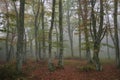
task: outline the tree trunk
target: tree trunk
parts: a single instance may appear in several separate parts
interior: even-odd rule
[[[107,33],[106,33],[107,55],[108,55],[108,58],[110,60],[110,52],[109,52],[109,46],[108,46],[110,44],[108,43],[108,31],[107,31]],[[108,30],[108,29],[107,29]]]
[[[23,63],[27,64],[26,63],[27,57],[27,44],[26,33],[24,35],[25,40],[24,38],[24,44],[23,53],[24,51],[23,58]]]
[[[80,8],[81,4],[80,6],[80,0],[78,0],[78,6],[79,4],[78,11],[79,11],[78,14],[78,19],[79,17],[78,22],[79,34],[79,39],[78,37],[79,43],[79,56],[81,60],[81,32],[80,21],[81,21],[80,16]]]
[[[16,53],[17,65],[16,65],[18,72],[21,72],[22,70],[22,63],[23,51],[23,47],[24,43],[23,45],[24,41],[23,39],[24,35],[24,12],[25,0],[20,0],[20,8],[19,19],[19,23],[17,29],[18,34],[17,45],[17,52]]]
[[[41,50],[41,41],[39,41],[39,47],[38,45],[39,49],[39,59],[41,60],[42,59]]]
[[[119,47],[119,43],[118,30],[118,25],[116,24],[118,24],[117,20],[118,10],[118,0],[114,0],[114,22],[115,36],[115,45],[116,55],[116,59],[117,67],[120,68],[120,54]]]
[[[88,25],[87,21],[88,23],[87,17],[88,19],[88,11],[87,6],[88,8],[87,4],[87,0],[81,0],[81,2],[79,0],[81,14],[82,19],[84,28],[85,38],[85,43],[86,53],[86,57],[88,61],[89,64],[91,62],[91,58],[90,47],[89,36],[88,27],[87,29]],[[83,4],[84,8],[82,8],[81,4],[82,6],[82,4],[80,3],[83,2]]]
[[[7,23],[6,27],[7,25],[7,29],[6,42],[6,61],[8,62],[10,60],[9,51],[9,47],[8,42],[9,44],[9,16],[7,16]],[[7,4],[6,0],[5,1],[5,5],[7,13],[8,14],[9,13],[8,10],[8,2]]]
[[[39,47],[38,42],[38,25],[39,27],[38,20],[40,12],[40,0],[39,0],[37,6],[37,8],[36,13],[33,9],[35,18],[34,22],[34,26],[35,34],[35,48],[36,60],[37,62],[39,59],[38,57],[39,53],[38,55],[39,50],[38,52],[38,45]]]
[[[59,36],[58,35],[60,34],[58,33],[57,24],[56,24],[56,20],[54,25],[55,25],[55,30],[56,30],[56,41],[57,41],[57,47],[56,47],[56,57],[55,58],[58,58],[58,53],[59,53]],[[57,19],[56,19],[57,20]]]
[[[15,54],[12,53],[13,43],[15,35],[15,33],[13,29],[12,30],[12,38],[10,44],[8,55],[9,56],[9,60],[13,57],[11,56]]]
[[[73,46],[73,32],[71,31],[70,18],[70,14],[69,10],[70,4],[70,0],[67,0],[67,10],[68,8],[67,13],[67,19],[68,31],[70,42],[70,44],[71,56],[74,57]]]
[[[100,12],[99,19],[100,19],[99,23],[99,27],[97,27],[96,22],[97,24],[96,20],[97,20],[95,16],[94,9],[95,3],[97,3],[93,0],[92,0],[91,4],[92,8],[91,15],[92,29],[90,25],[90,28],[91,34],[93,41],[94,46],[93,57],[93,62],[96,66],[96,70],[100,71],[101,70],[102,70],[99,58],[100,45],[101,41],[104,37],[105,36],[106,28],[103,27],[104,16],[103,13],[104,12],[103,5],[103,0],[100,0]]]
[[[63,47],[64,49],[63,44],[63,32],[62,19],[62,13],[63,15],[62,8],[62,0],[59,0],[59,29],[60,37],[59,35],[60,42],[60,44],[59,57],[58,65],[61,69],[63,66]]]
[[[94,45],[93,58],[93,63],[95,63],[96,69],[97,71],[101,71],[102,69],[99,58],[100,45],[100,43],[96,42],[95,41]]]
[[[54,67],[52,61],[52,33],[54,21],[54,18],[55,14],[54,16],[55,12],[55,1],[57,0],[53,0],[52,7],[52,14],[51,25],[49,33],[49,56],[48,67],[50,71],[54,70],[53,67]]]
[[[44,19],[44,13],[45,15],[44,10],[44,0],[43,0],[42,5],[42,41],[43,53],[43,57],[45,60],[46,56],[46,50],[45,37],[45,32]]]

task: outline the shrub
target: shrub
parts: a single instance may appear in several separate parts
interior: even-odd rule
[[[4,64],[6,65],[1,65],[0,68],[0,80],[17,80],[19,77],[19,79],[22,80],[24,79],[21,79],[20,78],[22,78],[24,74],[22,73],[17,72],[15,65],[11,64]]]
[[[85,66],[80,66],[76,68],[80,71],[84,71],[86,72],[90,71],[95,70],[95,66],[93,65],[83,65]]]
[[[52,63],[48,66],[50,67],[48,68],[50,72],[54,72],[56,69],[55,65]]]

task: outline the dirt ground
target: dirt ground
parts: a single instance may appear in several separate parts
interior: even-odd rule
[[[47,63],[42,61],[38,62],[37,63],[33,62],[28,63],[26,68],[24,69],[28,72],[27,79],[30,80],[120,80],[120,70],[117,69],[114,63],[104,64],[103,65],[103,71],[99,71],[99,72],[95,70],[85,71],[81,71],[76,67],[79,67],[85,65],[86,65],[86,61],[82,60],[65,60],[64,65],[64,69],[57,69],[53,72],[51,72],[48,70]],[[54,63],[56,64],[56,60]]]

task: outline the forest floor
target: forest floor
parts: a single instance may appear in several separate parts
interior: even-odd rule
[[[41,61],[36,63],[34,62],[30,62],[26,64],[28,65],[24,67],[25,71],[27,71],[27,80],[120,80],[120,70],[117,69],[114,63],[105,63],[101,64],[103,65],[103,71],[99,71],[99,72],[95,70],[91,70],[85,71],[87,70],[83,71],[85,70],[82,71],[81,69],[83,68],[78,68],[85,65],[86,65],[86,61],[82,60],[72,59],[67,59],[69,60],[65,60],[64,63],[64,68],[62,69],[57,69],[53,72],[50,72],[48,69],[47,62]],[[57,61],[54,61],[54,62],[56,66]]]

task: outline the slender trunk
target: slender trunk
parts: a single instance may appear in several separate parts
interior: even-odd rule
[[[46,47],[45,44],[46,46],[45,41],[45,32],[44,19],[44,2],[42,2],[42,41],[43,53],[43,57],[45,60],[46,54]]]
[[[91,57],[90,48],[89,35],[88,29],[87,26],[88,26],[87,21],[88,15],[88,11],[87,6],[88,8],[87,4],[87,0],[82,1],[84,2],[84,13],[83,20],[83,24],[85,28],[84,27],[85,31],[84,29],[85,36],[86,46],[86,56],[89,64],[91,61]]]
[[[41,52],[41,41],[39,41],[39,59],[41,60],[42,59]]]
[[[39,54],[37,53],[39,52],[38,49],[38,25],[39,27],[38,21],[40,9],[40,0],[38,2],[38,3],[37,7],[38,5],[37,12],[35,14],[34,27],[35,25],[35,52],[36,56],[36,60],[37,62],[39,58],[38,57]]]
[[[9,16],[7,16],[7,23],[6,27],[7,25],[7,29],[6,42],[6,61],[8,62],[10,60],[9,51],[9,47],[8,42],[9,44]],[[5,1],[5,5],[7,13],[8,14],[9,13],[8,10],[8,2],[7,4],[6,0]]]
[[[118,24],[117,20],[118,10],[118,1],[116,0],[114,0],[114,25],[115,29],[114,27],[115,31],[115,45],[116,55],[116,59],[117,67],[120,68],[120,54],[119,47],[119,43],[118,30],[118,25],[116,24]]]
[[[87,6],[88,8],[87,3],[87,1],[85,0],[84,1],[80,0],[82,1],[80,2],[79,0],[80,4],[79,2],[80,6],[81,15],[83,22],[84,29],[85,37],[85,41],[86,45],[85,43],[86,53],[86,57],[88,61],[89,64],[91,61],[91,57],[90,48],[89,35],[88,29],[87,26],[88,26],[87,21],[88,15],[88,11]],[[81,5],[83,5],[80,3],[83,2],[84,2],[83,6],[84,6],[83,10]]]
[[[33,46],[32,39],[30,39],[30,49],[29,47],[31,55],[32,57],[33,55]]]
[[[67,19],[68,31],[70,42],[70,44],[71,56],[74,57],[73,48],[73,37],[72,34],[73,36],[71,29],[70,20],[70,16],[69,9],[70,5],[69,1],[71,0],[67,0],[67,10],[68,8],[67,13]]]
[[[53,70],[52,57],[52,33],[54,21],[55,8],[55,1],[57,0],[53,0],[53,1],[52,5],[53,3],[52,10],[52,16],[51,25],[49,33],[49,56],[48,67],[50,71]]]
[[[107,33],[106,33],[107,55],[108,55],[108,59],[110,59],[109,45],[108,47],[109,43],[108,43],[108,31],[107,31]],[[107,29],[108,30],[108,29]]]
[[[59,38],[58,34],[60,33],[58,33],[56,21],[55,22],[54,26],[55,24],[56,36],[57,45],[56,50],[56,58],[58,58],[59,48]]]
[[[79,39],[78,37],[79,41],[79,56],[81,60],[81,32],[80,21],[81,21],[80,18],[80,0],[78,0],[78,5],[79,3],[78,12],[79,10],[78,15],[78,19],[79,17],[78,21],[79,31]]]
[[[12,30],[12,37],[9,50],[8,54],[9,58],[10,61],[12,55],[14,55],[12,52],[13,42],[15,35],[13,29]]]
[[[23,59],[23,63],[26,63],[27,57],[27,40],[26,42],[27,38],[26,40],[26,34],[24,34],[25,39],[24,40],[24,47],[23,52],[24,50]]]
[[[62,68],[63,66],[63,47],[64,49],[63,44],[63,31],[62,18],[63,18],[62,15],[63,14],[62,9],[62,0],[59,0],[59,30],[60,34],[59,38],[60,40],[60,44],[59,57],[58,66]]]
[[[109,16],[108,9],[106,6],[106,16],[107,22],[106,27],[107,25],[106,30],[107,30],[106,37],[107,49],[108,59],[112,58],[110,57],[109,46],[108,48],[109,42],[109,33],[110,31],[110,36],[112,36],[110,26]],[[106,4],[107,7],[107,1],[105,2]],[[113,38],[111,39],[113,40]],[[114,43],[115,42],[113,42],[113,43]]]

